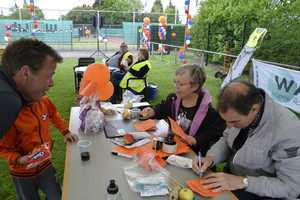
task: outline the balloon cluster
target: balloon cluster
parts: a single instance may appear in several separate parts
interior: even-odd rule
[[[30,5],[29,5],[31,13],[33,13],[34,10],[33,9],[34,5],[33,7],[33,0],[30,0]]]
[[[86,35],[90,36],[91,32],[91,31],[87,29],[85,32]]]
[[[166,27],[167,29],[166,24],[166,17],[162,16],[160,16],[159,19],[159,28],[158,35],[160,40],[166,40]]]
[[[143,36],[142,41],[143,39],[143,47],[147,49],[148,50],[150,50],[150,42],[149,44],[150,38],[150,30],[149,26],[150,28],[149,22],[150,24],[150,19],[147,17],[145,17],[143,21],[144,21],[144,24],[142,26]]]
[[[10,33],[8,32],[6,32],[4,38],[5,41],[9,41],[12,39],[8,36],[10,36]],[[7,24],[2,26],[4,26],[4,27],[7,31],[12,29],[12,25],[11,24]]]
[[[32,29],[31,38],[32,40],[35,39],[35,34],[37,27],[38,29],[38,23],[37,18],[38,17],[34,16],[34,28]],[[34,9],[33,11],[34,5],[33,7],[34,0],[30,0],[30,4],[29,7],[30,5],[30,10],[33,15],[34,15],[34,11],[33,13]]]
[[[5,34],[4,40],[5,38],[5,41],[10,41],[12,39],[8,36],[10,36],[10,34],[11,33],[7,32]]]
[[[187,49],[191,39],[190,30],[193,23],[191,15],[190,16],[188,8],[189,0],[186,0],[185,3],[184,10],[185,8],[185,13],[187,14],[187,18],[188,20],[187,24],[186,28],[187,27],[185,31],[186,36],[185,40],[186,38],[185,44],[186,44],[184,48],[180,50],[179,58],[182,59],[184,58],[184,53],[185,49]],[[187,62],[185,59],[184,64],[188,63]]]
[[[34,16],[34,28],[32,29],[31,38],[31,39],[35,39],[35,34],[37,27],[38,29],[38,23],[37,18],[38,17]]]
[[[107,42],[109,41],[107,40],[105,35],[101,36],[98,37],[100,42],[108,43]]]
[[[164,54],[165,52],[165,45],[159,44],[158,52],[162,53],[161,52],[161,50]]]
[[[12,25],[10,24],[5,24],[7,25],[2,25],[4,26],[6,30],[11,30],[12,29]]]
[[[110,73],[108,68],[104,64],[98,63],[94,63],[87,68],[83,75],[83,78],[80,85],[79,95],[82,96],[92,97],[95,93],[96,95],[98,100],[105,100],[109,99],[112,95],[114,90],[114,88],[111,82],[110,81]]]

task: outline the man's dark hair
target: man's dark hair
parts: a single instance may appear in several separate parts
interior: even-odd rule
[[[52,57],[56,63],[62,63],[63,59],[56,51],[42,41],[22,38],[21,39],[14,41],[7,46],[4,51],[1,60],[1,68],[5,71],[12,76],[14,76],[16,72],[22,68],[22,66],[27,65],[31,68],[32,72],[35,73],[42,69],[43,65],[48,55]]]
[[[244,115],[248,115],[249,112],[254,104],[261,103],[263,102],[263,98],[259,91],[260,90],[253,85],[253,84],[243,81],[237,81],[226,85],[223,89],[220,90],[218,97],[218,103],[217,108],[221,113],[225,113],[231,108],[237,111],[239,114]],[[233,87],[233,84],[242,84],[237,90],[237,87]]]

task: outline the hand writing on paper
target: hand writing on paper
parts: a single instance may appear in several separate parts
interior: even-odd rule
[[[199,182],[204,185],[206,185],[202,187],[205,189],[216,188],[212,190],[215,193],[225,190],[232,190],[243,189],[244,185],[242,180],[243,180],[244,177],[242,176],[236,176],[231,174],[220,172],[218,173],[211,173],[205,176],[204,179],[206,180]]]
[[[155,115],[155,113],[153,109],[149,107],[146,107],[148,108],[144,108],[141,112],[141,114],[144,118],[145,117],[149,118]]]
[[[199,167],[199,157],[197,156],[193,158],[192,165],[192,169],[196,174],[200,174],[201,171],[202,175],[207,169],[208,168],[213,164],[213,158],[209,156],[203,157],[202,156],[201,163],[202,161],[201,166],[201,170]]]
[[[71,133],[69,134],[68,134],[64,136],[64,140],[65,144],[66,144],[68,140],[72,143],[75,142],[77,142],[79,139],[77,135]]]

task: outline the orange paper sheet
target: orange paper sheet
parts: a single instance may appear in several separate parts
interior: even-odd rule
[[[178,123],[174,121],[174,120],[169,117],[168,118],[170,122],[171,128],[171,129],[175,134],[181,138],[182,138],[187,141],[190,146],[192,146],[191,142],[190,141],[185,133],[182,129],[178,124]]]
[[[157,130],[156,124],[154,120],[150,119],[147,120],[139,124],[134,124],[134,126],[136,129],[136,130],[140,132],[145,131],[153,130]]]
[[[160,135],[156,136],[151,136],[147,138],[150,139],[151,142],[147,144],[146,145],[147,148],[151,150],[150,151],[161,157],[166,157],[172,155],[172,154],[164,153],[161,149],[157,150],[155,150],[151,147],[153,147],[153,138],[156,137],[165,137],[168,135]],[[181,142],[178,138],[174,137],[174,141],[178,142],[177,143],[177,150],[174,154],[179,154],[186,153],[190,151],[190,148],[185,143]]]
[[[186,182],[191,189],[195,192],[196,192],[201,195],[205,197],[214,197],[224,192],[226,191],[221,191],[217,193],[214,193],[212,190],[214,189],[205,189],[203,188],[203,184],[200,184],[200,181],[206,180],[203,178],[201,178],[196,180],[192,180],[186,181]]]
[[[111,152],[119,153],[130,156],[133,156],[139,147],[127,148],[123,146],[119,145],[117,145]]]

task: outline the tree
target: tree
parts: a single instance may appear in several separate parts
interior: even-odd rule
[[[210,22],[209,50],[224,52],[224,44],[229,43],[233,46],[233,54],[238,55],[249,36],[256,27],[263,27],[268,29],[267,37],[270,38],[264,40],[261,46],[255,54],[255,58],[270,60],[274,62],[279,62],[292,63],[298,65],[299,61],[299,49],[300,44],[295,40],[300,36],[294,34],[300,32],[299,20],[300,20],[299,10],[300,2],[299,0],[250,0],[207,0],[201,2],[200,10],[194,19],[194,24],[191,29],[192,40],[191,41],[191,46],[195,48],[201,48],[202,40],[207,44],[207,26]],[[211,60],[222,62],[223,56],[214,55]],[[244,26],[244,22],[246,22],[246,31],[244,44],[242,42],[242,38]],[[204,32],[201,29],[201,25],[205,25]],[[203,40],[201,37],[202,34],[206,36]]]
[[[153,5],[152,10],[151,8],[151,13],[163,13],[163,7],[161,1],[162,0],[156,0]]]
[[[73,20],[73,24],[91,24],[92,22],[92,17],[95,15],[97,15],[97,13],[93,7],[89,7],[89,6],[84,5],[81,7],[79,6],[74,8],[65,15],[63,16],[62,17],[63,20]],[[83,11],[75,11],[78,10],[91,10],[91,12]]]
[[[95,0],[94,6],[98,6],[93,8],[97,9],[101,9],[100,10],[102,17],[103,15],[105,24],[122,24],[123,21],[133,21],[133,17],[132,13],[125,13],[128,12],[135,12],[137,13],[142,11],[143,10],[143,6],[140,0],[102,0],[101,7],[101,8],[98,7],[99,4],[99,0]],[[102,11],[120,11],[118,12],[101,12]]]
[[[23,6],[24,9],[21,9],[21,15],[22,19],[33,19],[33,16],[28,5]],[[14,7],[10,8],[10,13],[9,17],[11,19],[20,19],[19,10],[19,8],[18,7]],[[45,18],[45,17],[42,11],[39,7],[35,6],[34,7],[34,13],[38,20],[44,20]]]
[[[178,15],[178,12],[177,15],[175,15],[176,9],[175,6],[172,5],[170,0],[169,6],[166,8],[165,13],[168,14],[174,14],[174,15],[167,15],[167,23],[175,23],[175,16],[176,18],[176,23],[180,23]]]

